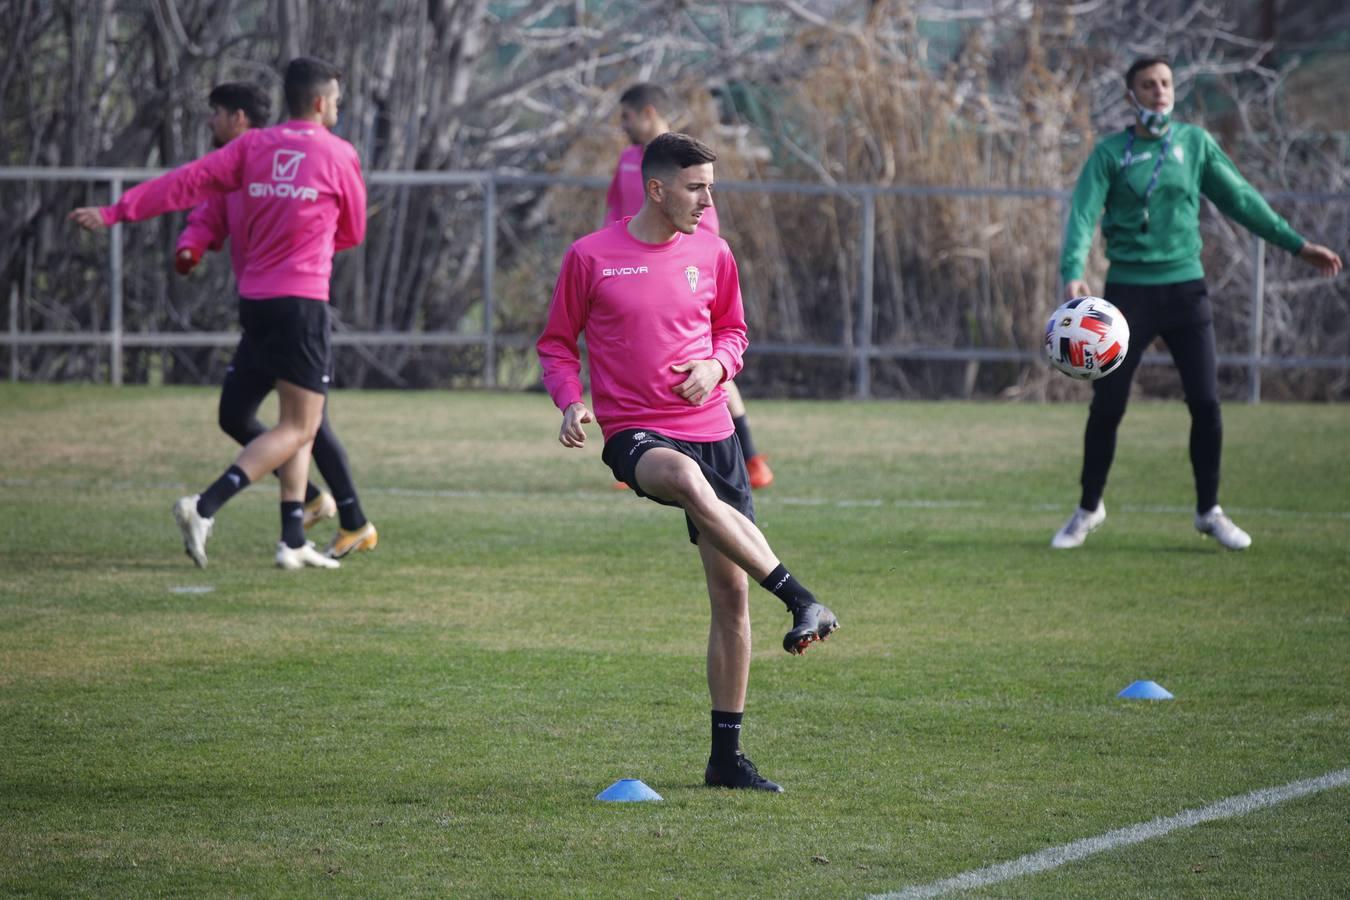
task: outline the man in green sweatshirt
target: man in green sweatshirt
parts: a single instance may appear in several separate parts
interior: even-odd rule
[[[1130,326],[1132,350],[1117,371],[1096,381],[1085,433],[1080,505],[1050,542],[1057,550],[1077,547],[1105,520],[1103,493],[1133,376],[1144,351],[1155,336],[1161,336],[1176,363],[1191,416],[1190,453],[1197,495],[1195,528],[1231,550],[1246,550],[1252,539],[1224,513],[1218,502],[1222,432],[1212,311],[1200,259],[1199,209],[1202,194],[1231,218],[1265,240],[1299,257],[1327,276],[1336,276],[1343,264],[1337,252],[1305,240],[1245,180],[1209,133],[1197,126],[1170,121],[1173,104],[1173,74],[1165,59],[1150,57],[1134,61],[1125,77],[1127,99],[1137,123],[1098,142],[1081,172],[1073,194],[1060,265],[1068,299],[1093,293],[1082,274],[1099,216],[1110,264],[1103,296],[1120,309]]]

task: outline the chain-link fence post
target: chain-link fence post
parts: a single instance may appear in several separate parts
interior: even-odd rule
[[[1264,299],[1265,265],[1265,242],[1260,238],[1253,235],[1254,272],[1250,316],[1250,338],[1248,384],[1248,404],[1256,404],[1260,403],[1262,374]]]
[[[484,381],[487,388],[496,388],[496,364],[494,282],[496,259],[496,183],[494,175],[488,174],[483,182],[484,196],[482,272],[484,353]]]
[[[870,399],[870,367],[873,345],[873,316],[874,258],[876,222],[874,193],[868,192],[862,195],[861,261],[860,266],[858,311],[854,352],[855,386],[855,396],[859,399]]]
[[[112,385],[120,387],[123,383],[123,263],[122,226],[120,222],[112,225],[109,244],[110,293],[110,380]],[[111,203],[115,205],[121,198],[123,181],[119,176],[111,179]]]

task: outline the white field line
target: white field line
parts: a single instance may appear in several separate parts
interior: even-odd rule
[[[895,892],[872,896],[871,900],[916,900],[983,887],[1051,870],[1071,862],[1162,836],[1179,829],[1189,828],[1210,821],[1236,817],[1312,794],[1350,785],[1350,767],[1315,777],[1228,798],[1199,809],[1190,810],[1033,853],[1012,861],[968,871],[955,876],[926,884],[907,887]]]
[[[1028,512],[1059,512],[1072,511],[1069,503],[994,504],[978,500],[954,500],[903,498],[853,498],[797,497],[772,493],[756,492],[756,504],[795,506],[845,508],[974,510]],[[141,491],[158,490],[180,494],[190,487],[184,483],[158,482],[105,481],[74,478],[0,478],[0,487],[28,487]],[[540,492],[525,490],[494,490],[379,487],[359,487],[360,494],[450,499],[524,498],[541,496]],[[1227,511],[1237,514],[1306,519],[1350,519],[1350,511],[1320,511],[1246,507],[1229,507]],[[1111,509],[1118,512],[1193,515],[1193,507],[1161,505],[1113,505]],[[583,488],[570,491],[548,492],[543,496],[594,499],[597,495],[607,493],[597,488]],[[616,490],[612,495],[621,496]]]

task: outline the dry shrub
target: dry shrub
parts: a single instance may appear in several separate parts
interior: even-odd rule
[[[795,71],[791,85],[772,90],[774,158],[788,161],[776,170],[752,169],[746,175],[873,185],[1060,188],[1065,167],[1059,135],[1084,124],[1069,85],[1048,71],[1036,37],[1040,23],[1030,22],[1022,34],[1019,80],[1023,109],[1013,117],[989,93],[990,57],[982,34],[975,32],[959,56],[942,72],[925,65],[917,29],[811,30],[784,51],[784,68]],[[1054,306],[1062,212],[1054,199],[944,196],[879,196],[876,205],[873,344],[886,348],[992,347],[1036,350],[1046,313]],[[756,339],[846,345],[857,339],[862,203],[855,197],[729,194],[721,201],[728,234],[740,260]],[[977,366],[880,360],[873,363],[873,383],[878,393],[927,396],[1003,390],[1019,365],[992,365],[986,378]],[[848,393],[848,381],[822,388],[823,393]]]

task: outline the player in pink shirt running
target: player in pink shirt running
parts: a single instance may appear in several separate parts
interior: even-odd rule
[[[671,97],[662,86],[650,83],[639,83],[628,88],[620,97],[620,125],[632,143],[621,154],[606,197],[606,224],[635,215],[643,204],[645,192],[641,166],[644,147],[657,136],[671,130],[665,112],[672,108]],[[728,381],[723,385],[736,432],[745,458],[752,489],[768,487],[773,481],[774,475],[764,456],[756,451],[742,397],[734,382]],[[700,221],[699,228],[720,235],[720,225],[715,206],[708,206]]]
[[[305,487],[303,528],[307,531],[323,519],[339,516],[339,528],[325,552],[337,560],[352,553],[374,549],[378,542],[378,533],[361,508],[346,452],[331,424],[326,408],[313,442],[312,457],[332,493],[322,491],[310,480]],[[247,233],[244,220],[244,192],[237,191],[229,194],[213,194],[188,215],[186,228],[180,234],[176,248],[175,269],[185,276],[195,269],[207,250],[220,250],[228,240],[232,267],[238,282],[246,264]],[[275,387],[275,379],[257,359],[247,341],[241,341],[226,371],[219,400],[218,423],[223,431],[243,446],[267,430],[256,416],[261,403]],[[251,129],[265,126],[271,108],[268,96],[259,86],[249,83],[223,83],[213,88],[207,100],[212,111],[209,122],[214,145],[219,149]],[[257,302],[240,299],[241,305]]]
[[[340,71],[321,60],[302,58],[290,61],[285,74],[285,92],[291,120],[271,128],[251,130],[204,157],[127,191],[114,206],[77,208],[69,218],[90,231],[196,206],[211,195],[244,191],[243,227],[248,237],[239,286],[244,339],[259,365],[275,378],[279,401],[279,423],[248,443],[229,468],[201,494],[181,498],[173,507],[187,553],[199,567],[206,567],[206,545],[217,509],[264,474],[280,469],[282,530],[275,561],[285,569],[338,566],[303,538],[303,502],[312,442],[322,419],[331,363],[329,284],[334,253],[360,243],[365,233],[366,196],[356,149],[328,131],[337,122]]]
[[[630,485],[639,496],[684,509],[690,539],[698,546],[711,601],[707,675],[712,704],[712,749],[704,778],[708,785],[776,791],[782,788],[760,775],[738,746],[749,673],[751,639],[747,573],[786,603],[794,622],[783,643],[789,653],[800,653],[838,628],[838,619],[785,569],[756,525],[748,476],[728,410],[724,384],[740,370],[747,339],[736,264],[726,241],[698,225],[712,204],[714,152],[686,134],[665,133],[648,143],[642,165],[647,195],[638,214],[577,240],[564,257],[544,331],[537,343],[545,385],[563,417],[558,440],[566,447],[581,448],[587,439],[584,425],[598,419],[605,441],[602,457],[616,477]],[[595,416],[582,398],[579,337],[585,331]]]

